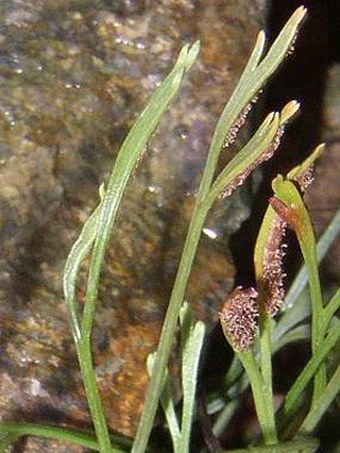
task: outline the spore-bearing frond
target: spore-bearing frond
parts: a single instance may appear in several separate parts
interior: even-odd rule
[[[247,350],[253,342],[256,336],[257,330],[257,319],[259,315],[256,299],[258,295],[257,291],[253,288],[248,288],[244,289],[240,286],[233,290],[223,305],[220,314],[220,320],[227,339],[232,342],[232,346],[237,350]]]
[[[242,174],[239,175],[230,182],[221,193],[221,197],[224,198],[229,197],[235,189],[243,184],[245,180],[254,169],[258,166],[264,162],[270,160],[280,143],[280,140],[284,132],[284,128],[280,126],[272,142],[251,165],[247,166]]]
[[[261,300],[261,309],[268,313],[270,316],[275,316],[281,308],[283,303],[285,292],[284,293],[283,280],[286,275],[283,271],[283,259],[287,245],[282,242],[286,231],[286,224],[279,216],[275,215],[275,218],[267,240],[263,260],[263,275],[259,283],[261,290],[262,297]]]
[[[302,192],[305,192],[306,190],[314,180],[314,165],[310,165],[304,172],[295,177],[297,183],[298,183],[300,188]]]
[[[248,115],[251,110],[252,110],[253,104],[255,104],[257,100],[256,96],[251,102],[249,102],[240,114],[236,119],[230,128],[225,139],[224,143],[223,148],[227,148],[228,147],[234,143],[237,137],[237,135],[240,129],[245,123]]]

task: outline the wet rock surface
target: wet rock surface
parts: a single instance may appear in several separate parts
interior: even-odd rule
[[[132,436],[137,426],[148,379],[145,368],[146,357],[155,348],[211,135],[217,116],[232,90],[251,49],[263,15],[260,1],[204,1],[152,2],[32,1],[3,0],[0,6],[0,240],[0,317],[1,321],[0,415],[2,419],[89,426],[88,411],[62,294],[61,275],[67,254],[88,215],[98,202],[98,186],[108,175],[116,152],[125,135],[152,92],[170,69],[182,44],[200,39],[203,44],[199,60],[184,84],[179,97],[163,120],[130,184],[106,259],[93,338],[97,373],[110,428]],[[248,213],[248,208],[238,193],[229,200],[220,201],[208,221],[187,295],[197,315],[211,326],[217,317],[217,311],[233,280],[234,270],[228,252],[228,238]],[[47,444],[45,451],[66,451],[62,445]],[[84,272],[80,279],[79,299],[83,302],[85,278]],[[30,440],[25,451],[43,451]]]

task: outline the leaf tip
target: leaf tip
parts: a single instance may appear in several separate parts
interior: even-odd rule
[[[266,35],[264,30],[260,30],[257,36],[256,43],[255,42],[255,47],[257,47],[258,46],[260,50],[260,54],[262,55],[265,45],[266,41]]]
[[[264,30],[260,30],[257,36],[257,42],[262,43],[264,44],[266,37]]]
[[[326,145],[325,143],[321,143],[316,147],[315,152],[315,153],[317,156],[318,157],[324,152]]]
[[[294,13],[294,15],[298,18],[296,19],[302,20],[306,15],[308,11],[306,7],[303,5],[302,5],[296,9]]]
[[[186,57],[186,69],[188,70],[193,65],[196,60],[197,57],[200,50],[200,40],[196,40],[192,46],[188,48],[187,54]]]
[[[291,100],[293,101],[288,102],[283,108],[281,112],[281,124],[284,124],[294,116],[296,115],[296,114],[300,109],[301,104],[297,101],[295,100]]]
[[[298,27],[304,19],[306,16],[308,11],[306,7],[303,5],[302,5],[296,9],[291,16],[290,21],[296,26],[294,27]]]

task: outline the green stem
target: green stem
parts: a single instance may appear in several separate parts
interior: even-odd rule
[[[263,395],[269,416],[268,419],[268,423],[270,423],[269,430],[276,435],[275,413],[273,401],[272,374],[272,354],[271,331],[271,320],[270,316],[265,313],[263,313],[260,318],[260,329],[261,333],[260,338],[260,367],[263,380],[263,384],[265,388]]]
[[[313,355],[317,353],[324,339],[326,329],[324,328],[323,315],[321,288],[317,264],[316,249],[314,235],[313,234],[313,239],[307,244],[302,249],[305,261],[307,265],[312,309],[312,318],[311,322],[312,332],[312,349]],[[326,371],[325,364],[323,361],[315,375],[313,398],[313,406],[323,392],[326,385]],[[308,247],[310,256],[307,256],[307,251]]]
[[[144,452],[147,445],[148,439],[152,428],[155,415],[162,390],[163,378],[170,354],[178,318],[191,268],[194,260],[201,233],[208,210],[198,200],[192,217],[177,273],[166,316],[164,321],[152,374],[145,401],[144,409],[141,418],[132,451],[133,453]]]
[[[102,406],[99,393],[96,382],[96,378],[93,365],[89,331],[81,332],[78,310],[78,306],[76,300],[76,287],[77,277],[82,261],[90,249],[95,238],[97,231],[98,218],[100,211],[101,203],[88,219],[84,225],[80,235],[73,247],[69,255],[65,266],[63,282],[64,287],[65,299],[70,312],[71,329],[75,343],[79,362],[82,373],[85,390],[95,429],[98,434],[98,440],[101,451],[108,451],[110,444],[108,429],[104,418]]]
[[[95,370],[93,366],[93,360],[92,356],[90,336],[84,336],[80,341],[77,347],[77,349],[82,376],[90,411],[92,420],[97,437],[100,453],[106,453],[110,452],[112,448],[107,425],[96,380]]]
[[[266,445],[274,445],[278,443],[276,432],[274,414],[272,408],[272,401],[268,406],[268,399],[266,393],[269,391],[260,372],[253,354],[251,351],[237,353],[244,367],[249,378],[252,390],[256,411],[263,435],[264,441]]]

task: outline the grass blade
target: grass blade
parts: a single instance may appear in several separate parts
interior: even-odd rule
[[[340,231],[340,210],[338,210],[324,232],[320,238],[318,242],[317,249],[317,258],[319,264],[325,256],[329,249],[332,244],[338,235]],[[294,280],[286,296],[283,309],[286,309],[292,307],[299,295],[307,284],[308,280],[308,275],[306,265],[304,264]]]
[[[321,396],[319,397],[304,421],[300,428],[299,433],[311,433],[315,428],[326,411],[334,399],[340,391],[340,365],[339,365]]]
[[[339,287],[326,306],[324,310],[324,325],[326,329],[331,320],[334,315],[339,308],[340,306],[340,291]]]
[[[339,330],[340,323],[338,322],[336,326],[332,327],[323,343],[318,350],[309,361],[287,394],[285,398],[284,404],[280,413],[280,417],[289,417],[289,414],[293,411],[295,403],[297,399],[305,389],[309,382],[313,377],[316,371],[331,349],[336,345],[340,338],[340,328]]]
[[[77,444],[95,451],[100,451],[98,443],[93,433],[86,431],[72,429],[59,427],[49,426],[33,423],[9,422],[0,422],[0,437],[6,435],[16,437],[28,435],[31,436],[37,436],[50,438],[58,440]],[[122,453],[127,450],[113,447],[115,448],[110,449],[110,453]],[[112,437],[113,442],[119,443],[119,439],[115,440],[113,435]],[[130,446],[124,439],[125,447]]]
[[[180,442],[180,435],[181,437],[180,429],[177,418],[175,408],[168,369],[167,368],[164,378],[163,388],[160,400],[165,414],[172,441],[173,442],[174,452],[178,452],[178,446]],[[148,371],[150,376],[152,376],[153,368],[155,360],[156,354],[157,353],[153,353],[148,355],[147,364]]]
[[[77,304],[75,296],[76,290],[76,282],[80,267],[83,260],[90,250],[97,234],[98,221],[101,204],[98,206],[86,221],[78,238],[74,244],[69,254],[64,268],[63,279],[63,286],[65,301],[70,311],[71,329],[76,346],[78,344],[81,338],[80,323]],[[101,200],[103,196],[103,189],[100,189]]]
[[[197,383],[198,368],[203,342],[205,331],[205,325],[200,321],[195,323],[189,309],[189,305],[185,303],[180,314],[181,326],[182,360],[182,377],[183,399],[180,448],[179,452],[189,451],[191,429],[194,412],[194,406]]]

